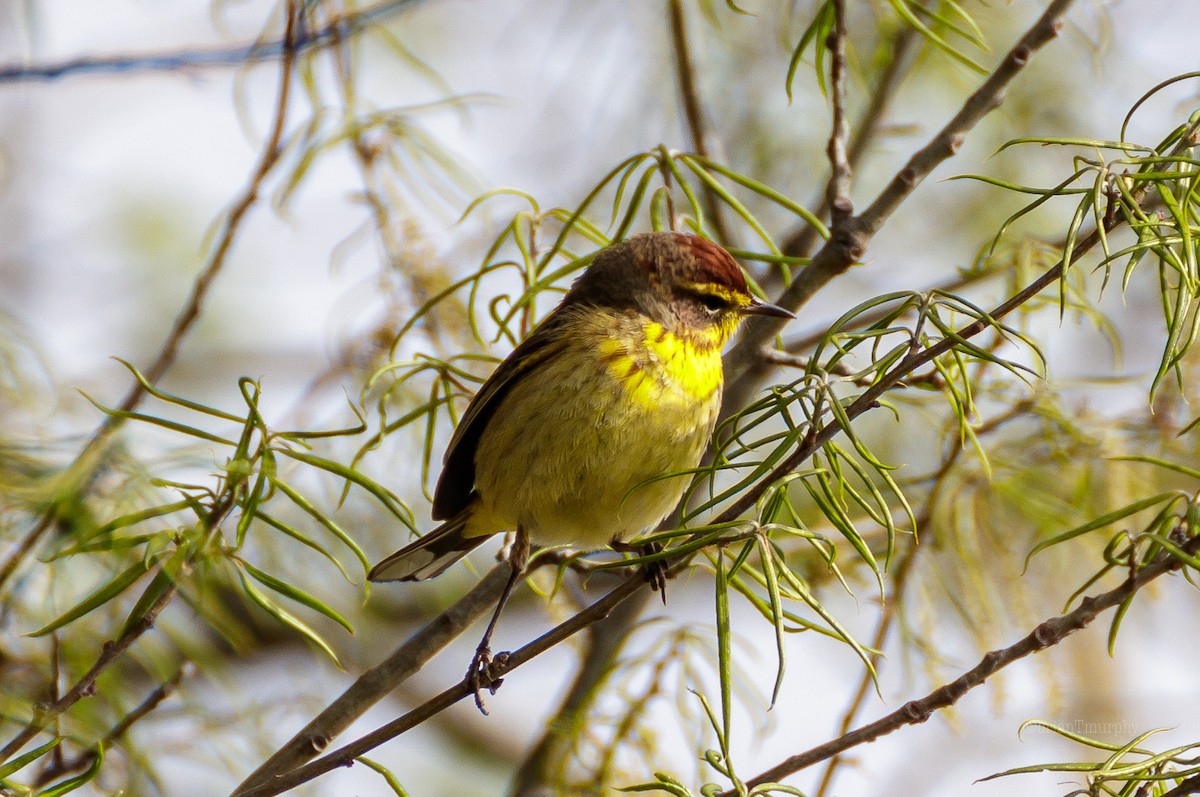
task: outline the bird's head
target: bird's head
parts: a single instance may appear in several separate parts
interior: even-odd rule
[[[635,235],[600,252],[568,293],[567,300],[615,309],[636,311],[677,334],[703,337],[721,345],[733,334],[745,316],[758,314],[790,318],[794,315],[783,308],[763,302],[751,293],[742,269],[730,254],[717,244],[699,236],[673,232],[657,232]]]

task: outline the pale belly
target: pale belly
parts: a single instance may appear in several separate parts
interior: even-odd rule
[[[699,463],[715,424],[720,402],[719,386],[702,400],[686,394],[650,368],[639,382],[636,401],[630,401],[624,384],[600,365],[582,369],[559,362],[548,364],[543,377],[560,388],[548,393],[517,384],[496,410],[480,440],[476,456],[477,515],[481,526],[469,533],[491,533],[523,527],[536,544],[594,548],[635,537],[657,525],[677,503],[692,476],[688,474],[661,479],[664,474],[691,469]]]

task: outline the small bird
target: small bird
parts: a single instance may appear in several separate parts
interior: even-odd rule
[[[450,442],[434,495],[432,517],[445,523],[377,564],[368,575],[371,581],[410,581],[434,578],[493,534],[515,530],[514,581],[530,542],[588,550],[614,543],[616,548],[659,524],[678,502],[706,448],[719,413],[723,383],[722,348],[748,314],[794,317],[786,310],[753,297],[740,267],[727,251],[703,237],[673,232],[637,234],[599,252],[554,310],[497,368],[472,399]]]

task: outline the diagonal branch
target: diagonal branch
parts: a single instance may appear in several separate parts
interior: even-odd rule
[[[365,672],[344,692],[244,780],[234,793],[238,797],[260,793],[261,789],[277,782],[281,775],[294,770],[323,750],[365,712],[392,691],[400,683],[416,672],[435,654],[482,616],[496,603],[512,570],[506,562],[494,567],[473,589],[401,645],[381,663]]]
[[[788,759],[746,782],[747,787],[776,782],[807,767],[862,744],[868,743],[905,726],[923,723],[936,711],[954,705],[969,691],[983,684],[991,675],[1025,657],[1059,643],[1068,636],[1088,626],[1101,613],[1122,604],[1148,583],[1168,573],[1181,569],[1183,559],[1168,553],[1163,553],[1150,563],[1133,572],[1121,585],[1109,591],[1083,599],[1075,610],[1044,621],[1023,638],[1009,647],[988,652],[975,667],[922,698],[907,703],[897,710],[874,722]],[[1200,537],[1193,537],[1181,548],[1190,556],[1200,552]],[[736,793],[728,790],[720,797],[731,797]]]

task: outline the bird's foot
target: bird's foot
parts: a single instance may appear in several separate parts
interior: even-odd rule
[[[494,695],[503,682],[500,671],[507,663],[510,655],[508,652],[500,652],[493,657],[488,644],[482,644],[476,651],[467,674],[468,680],[473,692],[475,703],[478,708],[485,716],[489,714],[484,702],[482,692],[486,689],[489,693]]]
[[[668,569],[667,560],[660,559],[650,562],[642,563],[641,568],[645,581],[651,585],[652,589],[660,594],[664,605],[666,604],[666,580]],[[662,545],[657,542],[653,542],[637,545],[614,540],[610,544],[613,549],[619,552],[636,553],[643,557],[660,553],[664,550]]]

